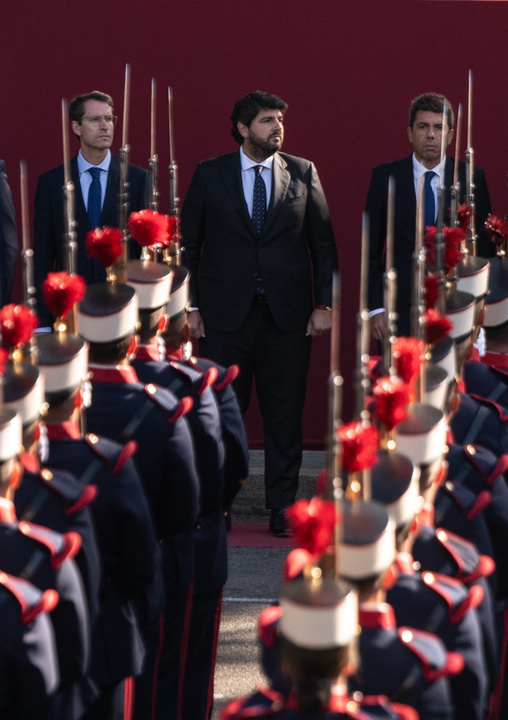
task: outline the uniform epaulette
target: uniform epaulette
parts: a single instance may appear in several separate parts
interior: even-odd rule
[[[21,520],[18,524],[18,529],[23,535],[32,539],[45,547],[50,551],[52,568],[57,569],[67,558],[73,558],[80,550],[82,541],[79,533],[72,531],[61,534],[42,526]]]
[[[189,397],[185,397],[180,400],[173,396],[168,389],[149,383],[144,388],[146,394],[152,402],[160,408],[165,415],[169,423],[174,423],[180,418],[184,416],[190,411],[193,406],[193,399]]]
[[[224,373],[219,373],[218,377],[214,384],[214,390],[217,392],[222,392],[226,387],[234,382],[239,375],[240,369],[238,365],[234,364],[226,368]]]
[[[459,653],[448,653],[441,640],[434,634],[412,628],[404,627],[399,627],[397,631],[399,638],[405,647],[409,649],[421,662],[425,679],[429,682],[433,682],[442,677],[447,677],[451,675],[456,674],[464,667],[464,660]]]
[[[71,474],[59,469],[51,469],[43,467],[39,472],[38,477],[46,487],[57,495],[62,500],[65,514],[72,515],[78,512],[95,500],[97,493],[97,488],[94,484],[81,488]]]
[[[483,588],[480,586],[474,586],[468,589],[459,581],[451,577],[436,573],[426,571],[422,573],[422,580],[425,585],[443,599],[447,605],[450,622],[455,625],[459,623],[470,609],[477,606],[483,598]]]
[[[134,440],[128,441],[124,446],[108,438],[90,433],[85,436],[85,440],[94,453],[102,460],[112,474],[118,473],[128,460],[132,458],[135,454],[137,449],[137,444]]]
[[[217,392],[221,392],[238,377],[240,370],[239,366],[235,364],[228,367],[227,368],[204,358],[197,358],[193,356],[190,361],[196,369],[199,369],[203,374],[213,367],[217,372],[216,378],[213,382],[213,389]]]
[[[211,367],[204,373],[197,370],[196,366],[192,365],[187,361],[172,360],[170,364],[173,368],[183,373],[188,377],[199,396],[200,396],[209,388],[213,386],[218,374],[217,368]]]
[[[282,709],[284,705],[284,697],[272,689],[260,689],[249,697],[236,700],[226,706],[222,711],[220,716],[220,720],[243,720],[249,718],[258,718],[269,717],[274,715]]]
[[[489,450],[480,446],[469,444],[464,447],[464,453],[471,464],[476,468],[486,485],[491,486],[497,478],[508,470],[508,454],[503,454],[495,457]]]
[[[21,578],[0,571],[0,584],[14,596],[18,602],[21,608],[21,619],[24,624],[30,624],[41,612],[50,612],[57,606],[59,599],[58,593],[52,589],[42,592],[30,582]]]
[[[476,495],[468,488],[458,483],[453,482],[453,480],[448,480],[441,490],[451,497],[460,510],[463,516],[467,521],[471,521],[478,515],[482,513],[489,504],[491,500],[491,494],[487,489]]]
[[[446,550],[453,559],[459,569],[456,578],[465,583],[471,583],[480,578],[485,576],[485,568],[480,561],[480,556],[474,544],[452,532],[438,527],[435,532],[435,537]],[[491,572],[495,569],[491,566]]]

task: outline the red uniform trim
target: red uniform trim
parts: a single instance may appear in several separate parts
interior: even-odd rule
[[[81,437],[80,429],[77,423],[71,421],[67,421],[62,423],[46,423],[47,433],[48,440],[65,440],[70,439],[75,440]]]
[[[72,515],[78,512],[87,506],[94,501],[98,494],[98,490],[97,485],[91,484],[85,486],[82,490],[81,494],[78,500],[71,506],[65,509],[65,515]]]
[[[134,356],[136,360],[149,361],[160,361],[160,356],[159,352],[157,348],[151,345],[138,345]]]
[[[134,707],[135,691],[135,681],[132,676],[124,679],[124,710],[123,714],[124,720],[132,720]]]
[[[221,392],[237,378],[239,374],[240,370],[239,365],[233,364],[227,368],[227,370],[225,374],[220,382],[214,384],[214,390],[217,392]]]
[[[381,629],[390,630],[396,627],[395,615],[392,607],[387,603],[362,603],[359,607],[359,623],[362,628],[369,629]]]
[[[487,352],[484,356],[480,358],[481,362],[495,369],[498,368],[508,368],[508,354],[505,353]]]
[[[101,366],[90,364],[89,369],[92,374],[92,381],[126,384],[133,384],[139,382],[138,377],[133,367],[128,365],[122,366]]]

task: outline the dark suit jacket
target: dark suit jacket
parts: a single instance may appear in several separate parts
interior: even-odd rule
[[[39,176],[35,199],[34,218],[34,277],[38,295],[38,314],[42,325],[52,321],[42,302],[40,287],[49,272],[64,270],[62,237],[67,231],[64,221],[63,195],[62,190],[64,182],[63,164]],[[77,273],[84,278],[87,284],[104,281],[106,276],[105,269],[100,262],[88,258],[85,247],[85,237],[91,228],[82,195],[76,156],[71,159],[71,178],[75,187],[75,218],[77,222]],[[118,158],[112,154],[108,176],[106,192],[99,225],[117,227],[117,198],[120,180],[120,164]],[[128,176],[129,188],[129,211],[137,211],[146,207],[147,175],[145,170],[130,163]]]
[[[313,307],[313,291],[316,304],[331,305],[332,275],[337,266],[337,253],[327,203],[314,165],[307,160],[280,153],[274,154],[272,193],[262,235],[258,236],[248,211],[243,193],[239,151],[199,163],[182,208],[183,262],[190,271],[190,296],[192,305],[199,307],[206,327],[225,332],[235,332],[245,319],[256,291],[257,277],[262,278],[267,301],[275,321],[282,330],[289,331],[305,327]]]
[[[394,176],[395,183],[394,265],[397,271],[397,311],[399,315],[398,328],[398,335],[408,335],[410,331],[410,315],[412,279],[412,256],[414,251],[416,202],[411,156],[378,166],[373,170],[367,198],[366,207],[370,220],[369,283],[369,294],[368,305],[371,310],[383,307],[383,274],[385,270],[385,247],[388,183],[389,176]],[[477,245],[477,254],[484,257],[493,256],[495,249],[492,244],[481,231],[487,215],[491,210],[489,194],[483,170],[475,168],[474,181],[475,185],[476,227],[479,238]],[[445,224],[449,223],[450,194],[449,189],[453,183],[454,159],[447,156],[445,170],[445,185],[447,189],[445,204],[446,211]],[[465,164],[459,162],[459,180],[461,188],[461,203],[465,187]]]
[[[18,253],[18,244],[15,217],[15,212],[11,192],[7,180],[4,161],[0,159],[0,307],[10,302],[11,291]]]

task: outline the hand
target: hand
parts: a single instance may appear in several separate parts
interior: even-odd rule
[[[332,312],[326,310],[314,309],[308,321],[306,332],[306,336],[316,337],[323,334],[331,329],[332,323]]]
[[[190,335],[192,339],[198,339],[205,336],[205,329],[202,317],[199,311],[196,310],[188,313],[188,323],[190,331]]]
[[[388,332],[387,319],[385,311],[373,315],[370,319],[370,330],[373,338],[381,342],[387,336]]]

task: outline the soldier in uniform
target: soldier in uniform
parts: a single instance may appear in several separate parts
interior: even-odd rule
[[[2,417],[1,430],[3,450],[0,467],[0,568],[7,573],[21,576],[29,580],[41,591],[56,590],[61,599],[50,615],[55,635],[58,659],[59,683],[54,699],[54,719],[59,720],[78,720],[95,697],[95,693],[86,676],[90,660],[89,617],[81,579],[72,558],[77,554],[81,543],[81,537],[75,532],[61,534],[38,525],[17,519],[13,499],[16,487],[21,479],[21,470],[17,458],[17,452],[21,445],[21,418],[12,409],[4,407],[0,410]],[[28,406],[39,408],[42,400],[37,383],[27,382],[27,374],[21,380],[25,387],[23,397],[17,399]],[[18,367],[18,378],[22,375]]]
[[[355,592],[345,582],[328,579],[309,581],[301,579],[284,584],[280,599],[282,609],[280,624],[281,664],[292,684],[291,695],[287,698],[273,690],[261,690],[246,699],[235,701],[224,708],[220,716],[222,720],[233,720],[244,717],[303,718],[307,717],[333,719],[384,717],[402,720],[416,719],[418,715],[413,709],[405,705],[390,704],[385,697],[365,697],[358,701],[348,697],[344,672],[347,663],[354,664],[351,648],[357,624],[357,600]]]
[[[31,720],[36,717],[42,720],[54,720],[53,707],[53,695],[58,685],[59,676],[54,634],[48,613],[52,611],[58,602],[58,594],[52,590],[42,592],[25,580],[0,572],[0,717],[11,720]]]
[[[135,259],[127,264],[128,282],[136,289],[139,305],[139,341],[132,364],[140,379],[169,389],[182,401],[189,401],[193,404],[186,416],[196,448],[196,462],[200,483],[199,517],[193,533],[194,545],[194,576],[187,595],[186,614],[190,621],[184,626],[170,623],[170,608],[166,614],[168,618],[163,630],[163,648],[180,636],[185,653],[181,655],[179,673],[171,683],[166,678],[174,676],[174,668],[166,667],[166,657],[162,650],[159,666],[159,682],[157,686],[157,714],[166,718],[177,707],[178,718],[210,718],[213,696],[213,681],[223,587],[227,578],[227,552],[226,533],[222,513],[224,451],[218,405],[211,386],[217,375],[216,369],[210,369],[204,376],[189,364],[176,361],[160,360],[157,344],[157,331],[164,319],[164,311],[168,300],[171,272],[168,266]],[[184,594],[180,588],[179,596],[183,599]]]
[[[151,385],[142,385],[128,360],[128,352],[134,348],[133,341],[138,321],[138,306],[136,293],[132,287],[122,284],[99,284],[89,286],[78,310],[79,334],[90,343],[90,366],[94,401],[87,412],[87,423],[91,431],[124,443],[134,440],[138,446],[136,463],[152,515],[156,536],[162,548],[162,570],[166,592],[166,612],[161,616],[164,605],[163,595],[156,601],[152,593],[144,613],[144,638],[147,645],[147,659],[143,676],[136,683],[135,718],[152,717],[152,684],[159,671],[156,665],[160,635],[160,621],[185,623],[185,605],[179,596],[179,591],[188,587],[194,572],[192,532],[198,515],[199,484],[195,464],[191,433],[184,417],[191,403],[179,400],[168,390]],[[180,646],[177,640],[166,652],[172,652],[173,668],[178,668]],[[173,612],[168,615],[168,597],[176,598]]]
[[[195,355],[191,352],[192,348],[189,342],[188,320],[189,288],[189,273],[183,266],[174,266],[170,298],[167,306],[168,320],[158,340],[167,360],[190,367],[201,374],[204,378],[210,376],[210,371],[216,371],[217,375],[212,385],[219,408],[223,442],[225,451],[223,506],[226,528],[229,532],[232,526],[231,511],[234,499],[248,476],[249,460],[248,443],[240,409],[233,384],[239,373],[238,365],[232,365],[226,368],[215,362]]]
[[[124,446],[90,433],[83,435],[81,428],[84,410],[84,394],[88,394],[85,381],[88,370],[88,346],[81,338],[61,331],[38,336],[38,364],[45,377],[45,396],[49,406],[46,418],[49,466],[72,471],[83,494],[96,488],[97,494],[91,509],[101,560],[99,607],[99,614],[93,628],[91,673],[100,688],[100,696],[83,718],[96,720],[123,717],[124,693],[124,680],[141,673],[144,650],[133,603],[137,595],[144,592],[155,577],[160,557],[148,506],[134,463],[135,443],[131,442]]]

